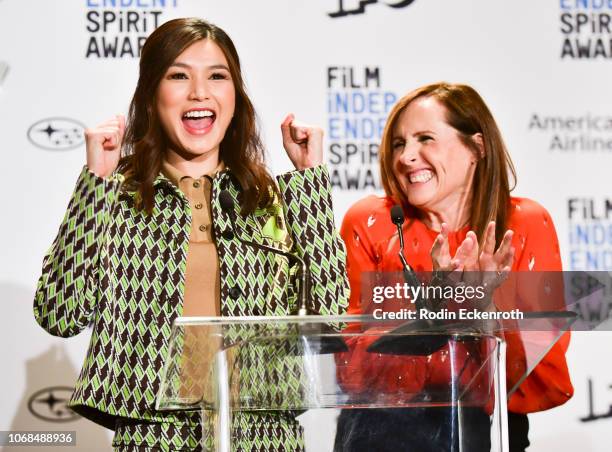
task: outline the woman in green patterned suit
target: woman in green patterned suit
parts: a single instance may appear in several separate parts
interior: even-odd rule
[[[60,230],[45,258],[34,302],[34,317],[52,335],[67,337],[77,334],[90,324],[93,328],[89,350],[69,405],[78,413],[116,432],[112,445],[118,450],[198,450],[202,437],[199,416],[155,411],[154,407],[163,362],[168,352],[170,327],[176,316],[203,315],[286,315],[298,310],[288,260],[245,244],[243,238],[290,251],[317,265],[308,265],[314,295],[310,308],[324,315],[344,312],[349,294],[344,265],[344,248],[335,231],[327,170],[322,164],[322,130],[296,123],[290,114],[281,125],[284,147],[296,170],[273,179],[263,165],[263,148],[256,129],[254,109],[244,89],[238,55],[230,38],[219,28],[200,19],[176,19],[162,25],[148,38],[142,50],[139,79],[126,120],[120,115],[86,132],[87,164],[81,173]],[[235,415],[234,426],[239,451],[303,450],[300,426],[290,413],[263,413]],[[234,212],[228,212],[218,199],[224,190],[234,198]]]

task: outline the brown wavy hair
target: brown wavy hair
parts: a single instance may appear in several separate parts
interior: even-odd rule
[[[236,95],[234,115],[220,145],[220,159],[229,168],[242,189],[241,198],[242,214],[249,214],[258,207],[271,205],[276,187],[264,164],[264,150],[259,134],[254,107],[246,92],[241,72],[239,57],[232,41],[222,29],[206,21],[196,18],[182,18],[168,21],[155,30],[147,39],[141,51],[139,77],[129,109],[123,145],[123,157],[118,168],[125,176],[125,186],[137,192],[136,206],[148,213],[152,212],[154,201],[154,180],[158,176],[169,143],[161,125],[156,106],[158,86],[169,67],[181,53],[194,43],[204,39],[209,39],[219,46],[227,60]]]
[[[382,137],[380,154],[381,180],[387,195],[401,202],[412,216],[418,216],[418,210],[409,204],[393,169],[393,133],[400,114],[415,100],[431,96],[446,108],[446,122],[457,131],[462,142],[478,156],[481,156],[481,149],[471,136],[481,133],[484,146],[484,154],[477,161],[473,183],[470,211],[469,224],[482,242],[484,238],[484,232],[490,220],[496,221],[496,240],[499,244],[506,230],[509,215],[510,201],[510,192],[516,182],[516,173],[498,127],[489,109],[479,94],[471,87],[467,85],[442,82],[425,86],[412,91],[399,100],[390,113]],[[512,188],[509,182],[512,178]]]

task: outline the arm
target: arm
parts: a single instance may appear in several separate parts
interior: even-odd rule
[[[340,314],[345,311],[348,303],[349,288],[345,268],[345,254],[344,245],[335,228],[328,173],[325,166],[320,165],[315,167],[288,173],[278,177],[279,188],[286,207],[287,225],[293,238],[295,251],[299,256],[305,259],[310,273],[312,285],[311,290],[315,310],[324,315]]]
[[[284,201],[288,226],[294,242],[295,252],[305,260],[310,273],[311,283],[311,295],[314,305],[310,307],[321,315],[331,315],[344,313],[348,304],[349,288],[346,276],[345,263],[346,256],[343,242],[338,235],[335,227],[331,197],[331,186],[327,169],[323,164],[323,129],[295,122],[294,114],[289,114],[280,125],[285,151],[297,170],[278,177],[279,188]]]
[[[362,278],[363,273],[370,272],[375,272],[377,269],[376,256],[370,234],[368,234],[365,226],[367,223],[367,200],[360,202],[348,210],[343,220],[341,230],[341,236],[346,246],[347,252],[347,272],[351,290],[350,294],[349,311],[350,314],[359,314],[363,312],[363,307],[371,304],[371,300],[361,300]]]
[[[89,322],[95,309],[97,288],[97,270],[111,208],[117,196],[122,177],[113,175],[119,161],[122,138],[125,128],[125,119],[119,115],[94,128],[85,130],[87,163],[79,177],[64,219],[54,242],[44,258],[42,272],[38,283],[34,301],[34,315],[38,323],[52,335],[67,337],[78,334]]]
[[[112,178],[104,179],[96,176],[85,166],[78,179],[65,216],[54,242],[44,257],[41,277],[38,282],[34,302],[34,315],[38,323],[52,335],[67,337],[76,335],[87,326],[95,309],[97,278],[96,272],[104,236],[104,231],[109,218],[109,210],[116,197],[121,178]]]
[[[520,214],[512,226],[515,231],[515,247],[518,253],[513,270],[517,271],[520,279],[526,282],[517,285],[517,307],[526,311],[549,310],[561,310],[565,308],[564,303],[562,277],[560,273],[562,269],[557,236],[551,217],[545,209],[533,201],[525,200],[519,203]],[[526,413],[544,410],[563,404],[574,394],[565,357],[569,344],[570,337],[569,332],[562,335],[524,381],[510,397],[508,405],[511,412]],[[538,339],[551,340],[555,332],[544,332],[525,331],[506,335],[508,346],[508,378],[509,384],[518,379],[524,370],[527,360],[525,346],[531,344],[537,349]],[[542,291],[545,278],[553,278],[552,282],[547,286],[553,290]],[[545,272],[560,272],[555,274]],[[562,281],[553,281],[558,278]]]

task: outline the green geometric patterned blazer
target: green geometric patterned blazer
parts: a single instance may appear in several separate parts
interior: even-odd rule
[[[152,216],[134,208],[134,193],[122,189],[123,176],[118,175],[105,179],[95,176],[85,167],[81,173],[56,239],[45,257],[34,301],[34,314],[38,323],[52,335],[69,337],[77,334],[89,325],[93,327],[89,349],[69,405],[78,413],[113,430],[120,419],[136,419],[159,423],[173,432],[157,432],[177,447],[192,446],[194,439],[175,435],[182,425],[193,426],[194,418],[154,411],[164,359],[167,355],[172,322],[182,311],[185,272],[191,220],[190,206],[182,192],[160,173],[155,182],[155,200]],[[311,276],[314,307],[320,314],[340,314],[347,308],[349,291],[345,271],[345,251],[334,225],[328,174],[325,165],[288,173],[277,178],[282,202],[243,217],[236,202],[235,230],[241,237],[272,246],[289,248],[300,256],[307,256]],[[229,169],[214,177],[212,188],[212,219],[220,265],[221,287],[221,312],[222,316],[286,315],[296,311],[297,297],[288,262],[285,258],[241,244],[232,231],[229,215],[220,208],[219,193],[226,188],[236,200],[240,190]],[[252,413],[237,420],[244,436],[252,442],[241,445],[243,450],[298,450],[302,448],[297,422],[290,416]],[[143,444],[152,443],[144,431]]]

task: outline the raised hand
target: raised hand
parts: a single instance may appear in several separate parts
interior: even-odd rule
[[[504,236],[500,245],[495,251],[495,222],[491,221],[488,225],[485,234],[485,238],[479,258],[479,270],[485,272],[510,272],[514,257],[515,250],[512,246],[513,231],[509,230],[505,232]]]
[[[515,251],[512,244],[513,231],[507,230],[500,245],[495,251],[495,222],[491,221],[487,226],[481,252],[476,234],[472,231],[468,232],[465,239],[456,250],[455,255],[451,258],[448,239],[448,226],[443,222],[440,233],[435,240],[431,250],[432,263],[434,272],[442,272],[447,283],[454,284],[461,282],[473,285],[482,285],[486,287],[487,291],[491,292],[505,280],[511,270]]]
[[[296,121],[293,114],[289,114],[284,120],[281,125],[283,144],[289,158],[297,170],[302,170],[320,165],[323,161],[323,130],[319,127],[307,125]]]
[[[87,161],[88,168],[97,176],[105,178],[111,175],[116,168],[120,158],[122,141],[125,129],[125,117],[122,115],[118,115],[93,128],[89,128],[85,130],[85,134]]]

